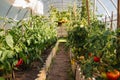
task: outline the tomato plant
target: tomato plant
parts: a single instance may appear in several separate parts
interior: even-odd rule
[[[108,71],[112,69],[119,69],[119,64],[117,58],[116,50],[117,46],[116,41],[117,43],[116,31],[112,31],[109,29],[105,29],[105,25],[101,22],[97,21],[96,23],[96,20],[94,25],[94,21],[90,26],[91,27],[85,28],[89,31],[87,31],[87,36],[85,41],[84,38],[82,42],[81,38],[85,37],[85,35],[80,36],[82,37],[76,37],[79,35],[76,36],[77,35],[72,36],[73,34],[77,34],[77,33],[79,34],[81,32],[83,35],[83,31],[79,31],[75,33],[71,31],[73,33],[69,34],[73,37],[68,38],[68,40],[69,38],[68,43],[71,38],[70,44],[71,42],[70,47],[72,47],[72,51],[74,55],[74,57],[77,61],[77,63],[79,63],[82,69],[83,73],[85,73],[85,76],[88,77],[92,77],[94,74],[95,73],[99,74],[99,72],[104,72]],[[77,60],[76,56],[81,57],[79,56],[84,56],[84,60]],[[74,29],[74,28],[72,30],[76,31]],[[82,46],[79,46],[80,45]],[[87,51],[84,51],[85,50]]]
[[[81,65],[82,70],[86,77],[92,77],[94,74],[95,73],[99,74],[99,72],[104,72],[108,71],[112,69],[119,69],[119,60],[118,62],[119,58],[118,59],[116,51],[117,45],[117,38],[116,33],[117,35],[116,31],[113,31],[109,29],[106,29],[104,23],[100,22],[102,21],[96,20],[94,21],[93,21],[89,27],[83,27],[85,28],[87,32],[86,31],[87,36],[85,35],[79,35],[81,34],[79,33],[84,34],[85,31],[83,29],[83,32],[78,29],[77,27],[73,28],[71,28],[71,30],[69,34],[71,36],[68,36],[68,41],[70,44],[70,46],[74,56],[73,56],[77,61],[77,63]],[[81,56],[84,56],[84,60],[78,60],[78,58],[76,58]],[[74,23],[78,25],[80,23]],[[76,28],[76,31],[75,29]]]

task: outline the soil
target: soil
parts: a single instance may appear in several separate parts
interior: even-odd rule
[[[48,80],[74,80],[72,79],[71,78],[70,76],[72,75],[70,74],[71,72],[70,60],[68,52],[65,47],[65,44],[64,43],[60,43],[58,49],[59,49],[56,56],[55,57],[52,64],[51,65],[51,66],[48,72],[47,79]]]
[[[41,63],[40,60],[37,60],[32,63],[32,68],[31,68],[27,70],[21,70],[17,71],[19,70],[15,71],[15,80],[35,80],[38,76],[36,75],[38,75],[40,70],[43,66],[43,65],[42,61]],[[52,47],[49,47],[49,49],[45,50],[42,55],[43,62],[45,62],[45,61],[47,58],[52,49]]]

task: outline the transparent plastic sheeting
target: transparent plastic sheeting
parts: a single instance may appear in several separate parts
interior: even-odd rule
[[[92,1],[94,5],[93,8],[95,8],[95,13],[99,15],[100,15],[104,16],[100,19],[104,19],[105,17],[105,16],[109,18],[110,19],[112,11],[114,16],[115,16],[116,19],[117,13],[117,0],[90,0],[88,1]],[[80,4],[82,0],[43,0],[44,6],[45,4],[44,9],[44,10],[46,14],[49,10],[49,6],[51,6],[51,5],[55,7],[59,10],[63,10],[68,9],[66,8],[70,5],[73,5],[74,1],[78,2],[77,3],[77,5],[81,5]]]
[[[9,0],[0,0],[0,16],[4,17],[7,16],[5,17],[14,19],[16,18],[16,19],[17,20],[21,20],[24,16],[25,12],[26,14],[25,17],[27,17],[27,16],[29,13],[30,12],[26,13],[27,12],[27,9],[23,9],[15,7],[12,7],[8,14],[9,15],[6,15],[8,11],[8,9],[9,9],[11,5],[8,1]],[[20,14],[19,12],[18,16],[17,13],[20,9],[21,9]],[[17,16],[17,18],[16,17],[16,14]]]
[[[8,2],[8,0],[0,0],[0,17],[6,17],[8,19],[10,18],[16,21],[18,20],[20,20],[22,19],[28,17],[29,14],[29,11],[27,9],[21,9],[21,8],[18,8],[13,6],[13,7],[12,6],[10,10],[9,13],[8,13],[9,8],[10,8],[11,4]],[[10,24],[8,23],[7,22],[5,23],[5,20],[0,20],[0,27],[4,27],[5,29],[8,29],[11,28],[10,26],[14,26],[14,24]],[[17,15],[18,11],[20,11],[19,14]],[[20,10],[21,9],[21,10]],[[8,13],[8,14],[7,13]]]
[[[115,27],[112,29],[115,29],[117,25],[117,1],[119,0],[90,0],[88,1],[92,1],[93,5],[93,9],[92,7],[93,10],[94,8],[95,14],[100,15],[102,15],[102,17],[97,18],[103,21],[105,21],[105,17],[106,17],[107,27],[110,27],[111,26],[111,21],[110,23],[112,14],[113,12],[113,24],[112,25]],[[68,8],[68,6],[73,5],[74,1],[76,1],[77,5],[80,6],[81,5],[81,1],[83,0],[43,0],[44,5],[46,5],[44,8],[45,13],[48,13],[49,9],[49,5],[50,7],[51,5],[55,7],[59,10],[62,11],[60,10],[64,10]]]
[[[43,2],[45,6],[44,7],[44,11],[46,15],[48,13],[51,6],[53,6],[57,8],[57,10],[61,11],[69,9],[68,8],[68,7],[73,5],[74,0],[43,0]]]
[[[113,29],[115,30],[117,27],[117,4],[118,0],[95,0],[97,1],[94,0],[92,1],[96,3],[96,14],[98,15],[102,15],[102,19],[101,16],[99,19],[103,21],[107,20],[106,21],[107,28],[108,27],[110,27],[111,25],[111,18],[112,20],[112,25]],[[112,17],[113,14],[113,19]]]
[[[41,14],[39,15],[43,14],[43,4],[41,0],[28,0],[24,1],[26,0],[0,0],[0,15],[1,17],[5,17],[5,18],[9,19],[9,18],[14,20],[17,21],[21,20],[25,18],[29,18],[27,17],[29,16],[31,11],[37,14]],[[0,20],[0,27],[4,27],[5,26],[7,28],[12,25],[12,26],[15,24],[9,24],[7,23],[6,25],[4,20]],[[24,4],[25,1],[26,3],[28,4]],[[26,1],[27,1],[30,1],[27,3]]]
[[[110,21],[112,12],[113,12],[113,18],[114,22],[116,22],[117,16],[117,1],[119,0],[91,0],[93,3],[94,4],[93,9],[95,9],[95,13],[98,15],[100,15],[101,13],[102,17],[100,17],[100,20],[105,21],[105,15],[107,19],[107,21]],[[43,10],[44,14],[48,14],[49,12],[50,6],[54,6],[55,7],[59,10],[61,11],[62,10],[66,10],[69,8],[67,7],[73,5],[74,1],[76,1],[77,5],[80,5],[82,0],[37,0],[40,1],[43,3]],[[25,18],[28,17],[28,16],[30,12],[28,8],[22,8],[22,9],[18,7],[13,6],[7,16],[7,18],[11,18],[16,20],[20,20],[25,17]],[[10,5],[9,0],[0,0],[0,16],[5,17],[9,8],[10,8],[11,4]],[[20,9],[21,9],[21,10],[17,16],[17,14]],[[29,0],[31,1],[33,0]]]
[[[104,19],[105,17],[106,16],[109,18],[111,15],[113,11],[114,16],[117,16],[117,0],[96,0],[96,5],[97,9],[96,10],[96,14],[102,14]],[[94,1],[95,0],[93,0],[93,1]]]
[[[41,0],[27,0],[30,2],[28,2],[24,0],[0,0],[0,16],[14,19],[15,20],[20,20],[28,16],[30,12],[31,9],[34,13],[39,14],[41,14],[39,15],[43,14],[43,4]],[[12,8],[11,6],[12,4]]]

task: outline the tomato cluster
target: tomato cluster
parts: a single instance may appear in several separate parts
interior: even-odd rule
[[[101,75],[102,78],[107,78],[109,80],[118,80],[120,77],[120,72],[118,70],[114,70],[112,71],[106,72],[102,72]]]
[[[120,72],[118,70],[114,70],[114,71],[107,72],[106,74],[108,79],[111,80],[118,80],[118,79],[120,76]]]
[[[100,57],[96,56],[94,56],[93,59],[94,62],[100,62]],[[89,55],[87,56],[92,57],[93,54],[91,52],[87,54]]]

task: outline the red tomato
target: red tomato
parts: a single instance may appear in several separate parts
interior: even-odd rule
[[[117,80],[119,78],[120,72],[116,70],[109,72],[107,72],[107,78],[110,80]]]
[[[96,62],[100,62],[100,58],[96,56],[94,56],[94,61]]]
[[[23,64],[23,59],[22,59],[18,60],[18,61],[16,65],[16,67],[18,67]]]
[[[117,75],[118,79],[120,76],[120,72],[118,70],[114,70],[114,71]]]
[[[120,76],[120,71],[119,73],[119,78]]]

